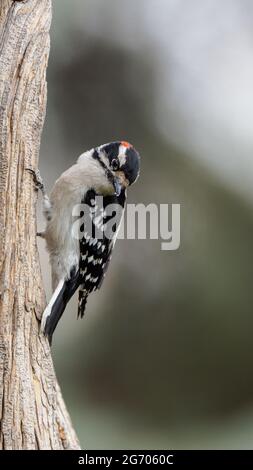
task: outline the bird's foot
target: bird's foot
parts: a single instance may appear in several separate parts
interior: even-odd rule
[[[45,189],[42,177],[41,177],[39,169],[35,170],[31,168],[26,168],[26,170],[32,174],[36,190],[40,190],[44,195]]]
[[[45,236],[45,232],[38,232],[35,234],[39,237],[43,238],[44,240]]]

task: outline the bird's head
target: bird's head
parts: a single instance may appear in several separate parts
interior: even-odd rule
[[[125,141],[119,141],[115,142],[109,143],[100,146],[94,149],[92,156],[103,170],[110,186],[112,186],[116,195],[119,196],[122,190],[133,184],[138,178],[140,170],[140,158],[139,154],[131,144]]]

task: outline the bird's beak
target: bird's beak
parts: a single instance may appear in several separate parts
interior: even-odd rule
[[[124,173],[121,171],[119,171],[115,173],[114,182],[115,195],[118,196],[120,195],[121,191],[129,186],[129,182],[126,178]]]
[[[114,189],[115,191],[115,195],[118,196],[120,195],[122,188],[121,182],[120,182],[119,178],[115,176],[113,182]]]

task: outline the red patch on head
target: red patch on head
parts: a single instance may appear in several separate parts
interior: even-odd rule
[[[129,142],[125,141],[121,141],[121,145],[127,148],[131,148],[132,146]]]

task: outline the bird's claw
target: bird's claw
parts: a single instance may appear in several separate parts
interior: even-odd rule
[[[45,233],[43,232],[37,232],[36,235],[38,237],[45,238]]]
[[[35,170],[31,168],[26,168],[26,170],[32,174],[35,186],[37,190],[41,190],[43,193],[44,189],[44,185],[39,169]]]

